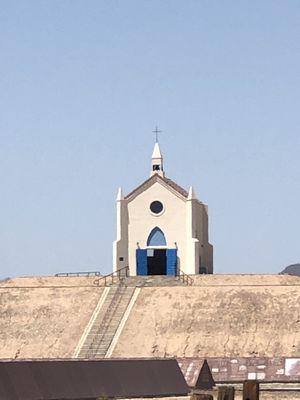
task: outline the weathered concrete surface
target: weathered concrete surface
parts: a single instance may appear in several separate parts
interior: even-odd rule
[[[143,288],[133,308],[113,353],[113,357],[126,357],[130,356],[143,357],[153,356],[158,357],[170,356],[185,357],[223,357],[242,356],[246,357],[263,356],[271,357],[283,355],[287,357],[300,355],[300,280],[296,278],[276,276],[265,277],[253,276],[216,276],[197,277],[197,285],[202,278],[204,284],[200,286],[178,287]]]
[[[80,338],[101,295],[103,288],[75,287],[44,287],[43,283],[34,278],[12,280],[4,284],[17,287],[3,287],[3,282],[0,283],[0,358],[6,358],[71,357]],[[47,286],[51,283],[48,278]],[[52,277],[56,284],[59,282]],[[27,286],[37,286],[29,288]]]

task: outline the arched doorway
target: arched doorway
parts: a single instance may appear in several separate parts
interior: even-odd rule
[[[147,241],[147,245],[148,247],[153,246],[166,246],[166,241],[165,236],[161,229],[157,227],[155,227],[150,233]]]
[[[166,253],[166,241],[165,236],[161,229],[156,226],[150,233],[147,242],[148,249],[147,250],[147,271],[148,275],[166,275],[167,260]]]

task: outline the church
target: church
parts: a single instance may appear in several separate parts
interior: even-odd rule
[[[119,187],[117,198],[117,237],[113,244],[113,272],[129,266],[129,276],[144,275],[176,275],[183,273],[191,275],[200,274],[213,274],[213,246],[209,243],[208,230],[208,207],[196,197],[193,186],[187,191],[165,175],[163,157],[157,140],[152,153],[150,177],[125,196]]]
[[[221,387],[226,383],[239,390],[241,382],[255,380],[264,384],[263,400],[300,399],[300,324],[299,315],[300,293],[300,277],[286,275],[238,275],[213,274],[213,250],[208,237],[208,207],[197,198],[192,187],[187,191],[166,176],[161,150],[157,140],[152,153],[150,177],[125,196],[119,188],[117,199],[117,237],[114,243],[114,273],[106,275],[64,273],[53,276],[20,277],[0,282],[0,300],[1,308],[0,331],[0,398],[7,400],[42,399],[51,393],[51,399],[91,399],[120,396],[124,398],[162,398],[169,394],[184,395],[188,389],[196,386],[205,359],[210,368],[214,382]],[[182,386],[175,390],[166,388],[166,383],[178,383],[181,376]],[[167,375],[166,362],[173,362],[173,372]],[[124,276],[121,268],[129,269],[129,276]],[[214,391],[214,399],[224,398]],[[185,273],[189,279],[177,279]],[[16,390],[25,396],[16,397]],[[28,359],[44,359],[40,361],[34,360],[28,364]],[[242,399],[239,392],[235,400]],[[138,384],[139,390],[132,390]]]

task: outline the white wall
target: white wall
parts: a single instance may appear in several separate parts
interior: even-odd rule
[[[178,248],[178,267],[184,272],[188,274],[199,274],[199,260],[201,255],[202,263],[208,267],[210,273],[212,270],[212,247],[208,242],[208,220],[206,206],[195,199],[188,200],[184,197],[173,190],[166,187],[161,182],[156,181],[134,197],[117,201],[117,239],[114,243],[114,263],[113,267],[114,271],[128,265],[130,269],[130,275],[136,275],[136,250],[138,247],[143,249],[147,248],[147,240],[153,228],[158,227],[162,230],[165,236],[168,248]],[[157,215],[153,214],[150,209],[150,204],[156,200],[160,201],[164,207],[163,213]],[[119,261],[119,257],[123,257],[124,261]]]
[[[157,182],[128,203],[128,212],[129,220],[128,231],[129,259],[130,273],[136,275],[136,257],[137,241],[139,244],[140,248],[146,248],[148,237],[153,228],[158,227],[162,230],[165,235],[168,248],[175,248],[175,242],[177,242],[178,250],[179,266],[185,260],[186,252],[186,233],[185,229],[186,221],[186,213],[185,200],[179,197]],[[151,213],[150,208],[150,204],[156,200],[161,201],[164,207],[163,213],[158,216]]]

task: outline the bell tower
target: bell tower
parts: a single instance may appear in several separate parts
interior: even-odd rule
[[[156,142],[153,150],[151,162],[151,172],[150,176],[153,176],[154,174],[158,174],[163,177],[164,177],[163,160],[163,159],[158,142]]]

